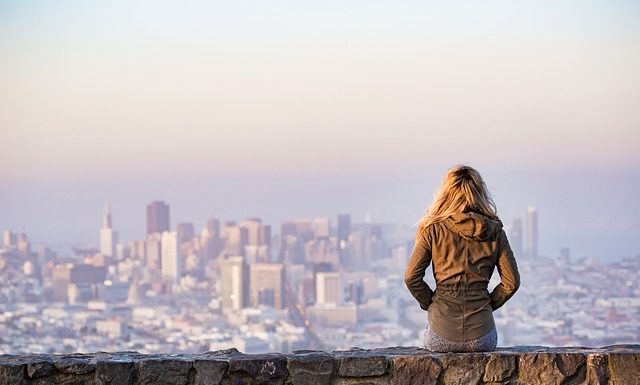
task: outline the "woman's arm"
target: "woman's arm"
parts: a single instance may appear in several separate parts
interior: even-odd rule
[[[417,230],[415,245],[411,255],[405,275],[405,284],[411,293],[419,303],[422,309],[427,310],[432,300],[433,291],[423,279],[427,268],[431,262],[431,248],[430,237],[425,235],[426,231]]]
[[[496,264],[501,280],[500,284],[496,286],[491,294],[491,307],[495,310],[499,308],[515,294],[520,285],[520,278],[516,262],[504,231],[503,229],[498,239],[498,252]]]

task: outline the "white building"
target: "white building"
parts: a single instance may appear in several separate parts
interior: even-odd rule
[[[168,232],[166,231],[162,233],[161,244],[161,274],[163,278],[169,282],[178,283],[180,279],[182,271],[182,262],[181,258],[177,232]]]
[[[112,228],[112,222],[109,205],[107,205],[105,209],[105,214],[104,214],[102,227],[100,230],[100,250],[101,254],[105,255],[110,257],[115,256],[116,250],[116,245],[118,242],[118,232]]]
[[[316,274],[316,304],[321,305],[331,304],[336,305],[341,305],[343,301],[343,286],[341,274],[338,272],[320,272]]]

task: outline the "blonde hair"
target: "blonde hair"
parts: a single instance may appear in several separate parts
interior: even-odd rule
[[[497,212],[496,206],[483,180],[478,171],[471,167],[462,165],[451,167],[447,173],[438,191],[436,192],[434,200],[419,223],[419,231],[424,231],[429,225],[441,221],[454,214],[466,212],[473,212],[478,213],[495,220],[499,220]]]

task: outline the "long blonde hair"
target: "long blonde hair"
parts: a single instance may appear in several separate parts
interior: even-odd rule
[[[439,222],[456,213],[471,212],[475,212],[483,215],[495,220],[499,220],[497,212],[496,206],[483,180],[478,171],[471,167],[462,165],[451,167],[447,173],[439,189],[435,195],[434,200],[419,223],[419,231],[423,231],[430,225],[434,223]]]

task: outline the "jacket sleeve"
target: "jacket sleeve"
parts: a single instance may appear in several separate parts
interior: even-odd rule
[[[498,238],[498,252],[496,265],[501,281],[494,289],[491,294],[491,306],[493,310],[500,308],[504,303],[512,297],[518,289],[520,285],[520,277],[515,259],[504,230],[502,230]]]
[[[408,289],[419,303],[422,309],[427,310],[432,301],[433,291],[423,279],[427,268],[431,262],[431,248],[430,235],[424,234],[429,232],[418,230],[416,236],[415,246],[409,260],[405,276],[405,283]]]

